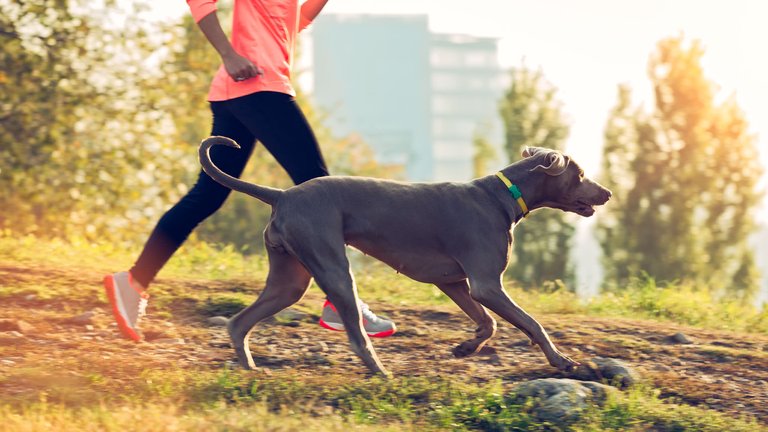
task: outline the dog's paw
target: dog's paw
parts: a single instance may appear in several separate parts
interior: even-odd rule
[[[457,358],[462,358],[467,357],[473,354],[479,350],[480,346],[476,341],[465,341],[458,345],[452,349],[452,354]]]

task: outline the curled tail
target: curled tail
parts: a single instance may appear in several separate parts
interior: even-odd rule
[[[274,205],[278,201],[284,190],[254,184],[240,180],[225,173],[214,164],[210,157],[210,148],[215,145],[220,144],[239,149],[240,147],[235,141],[229,138],[221,136],[211,136],[202,141],[199,150],[199,158],[203,171],[216,181],[226,187],[252,196],[270,205]]]

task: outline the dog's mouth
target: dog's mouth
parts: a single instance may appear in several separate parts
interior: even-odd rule
[[[582,216],[587,217],[592,216],[595,212],[594,205],[597,204],[592,204],[582,200],[578,200],[575,204],[574,208],[574,212]]]

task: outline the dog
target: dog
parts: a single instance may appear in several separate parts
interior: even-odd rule
[[[508,264],[513,241],[512,230],[529,212],[546,206],[588,217],[595,212],[594,206],[605,204],[612,196],[609,190],[584,176],[584,171],[569,157],[550,149],[527,147],[521,152],[524,158],[492,175],[465,182],[411,183],[360,177],[333,176],[317,178],[284,190],[252,184],[229,176],[212,163],[209,152],[213,145],[223,145],[239,148],[237,143],[227,137],[213,136],[202,141],[199,150],[199,159],[205,173],[224,186],[252,196],[271,206],[272,212],[264,236],[269,262],[269,271],[265,287],[256,301],[230,319],[227,327],[240,365],[248,370],[255,367],[249,348],[249,336],[255,324],[299,301],[308,289],[312,278],[335,306],[344,324],[352,349],[373,373],[389,376],[363,328],[356,287],[344,246],[349,245],[387,264],[399,272],[417,281],[436,285],[478,325],[474,337],[459,344],[452,350],[455,356],[464,357],[479,351],[496,332],[496,321],[488,313],[487,308],[515,326],[540,348],[551,366],[568,371],[580,365],[556,348],[541,325],[510,298],[503,288],[502,275]]]

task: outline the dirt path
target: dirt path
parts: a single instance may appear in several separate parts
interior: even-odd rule
[[[234,359],[224,327],[212,327],[193,306],[194,299],[151,299],[168,307],[152,312],[143,325],[148,341],[137,344],[120,340],[106,306],[96,295],[100,271],[10,266],[0,263],[0,289],[6,290],[0,308],[0,318],[6,322],[24,321],[31,326],[23,332],[0,328],[0,393],[10,397],[35,396],[51,384],[50,379],[35,379],[33,375],[16,373],[36,368],[60,372],[54,379],[75,385],[83,380],[98,380],[87,374],[108,374],[118,368],[127,380],[147,370],[195,367],[223,368]],[[596,356],[620,358],[636,369],[646,381],[661,390],[662,397],[672,397],[690,405],[701,405],[738,416],[749,414],[768,424],[768,337],[694,328],[666,323],[623,319],[538,314],[538,318],[562,351],[581,361]],[[471,322],[454,306],[431,308],[397,307],[382,303],[372,305],[373,309],[396,320],[401,330],[393,337],[373,341],[379,356],[392,373],[401,376],[449,376],[470,382],[487,382],[501,378],[506,385],[534,378],[564,376],[547,365],[541,352],[529,346],[526,338],[509,324],[500,322],[496,338],[480,354],[466,359],[454,359],[450,353],[453,346],[473,334]],[[325,330],[316,325],[316,314],[296,311],[264,324],[254,334],[251,345],[256,363],[264,369],[256,373],[290,373],[296,376],[316,376],[328,373],[341,373],[361,377],[367,374],[359,360],[351,354],[344,334]],[[197,282],[164,280],[164,287],[171,291],[208,290],[213,293],[230,291],[234,282]],[[34,288],[54,284],[71,288],[66,301],[27,293]],[[302,301],[299,309],[319,311],[321,299],[315,289]],[[681,331],[694,343],[674,344],[667,337]],[[80,323],[71,319],[89,310],[95,313]]]

